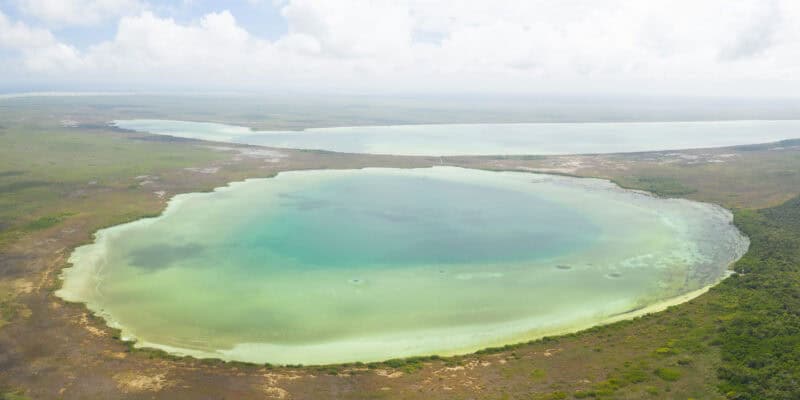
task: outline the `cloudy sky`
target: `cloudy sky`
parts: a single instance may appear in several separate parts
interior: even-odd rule
[[[643,94],[725,96],[797,96],[800,92],[800,0],[521,0],[517,1],[425,0],[170,0],[0,0],[0,91],[87,90],[325,91],[380,93],[500,93]]]

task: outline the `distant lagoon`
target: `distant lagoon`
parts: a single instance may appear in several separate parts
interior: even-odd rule
[[[216,123],[146,119],[112,121],[114,125],[123,129],[187,138],[284,148],[324,150],[351,153],[442,156],[463,155],[539,155],[612,153],[707,148],[772,142],[800,137],[800,120],[759,120],[680,122],[546,123],[454,124],[374,126],[316,128],[299,131],[256,131],[246,127]]]

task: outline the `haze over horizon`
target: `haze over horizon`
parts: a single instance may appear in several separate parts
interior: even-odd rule
[[[381,1],[245,0],[222,3],[203,0],[150,1],[142,0],[0,0],[0,91],[240,91],[273,93],[278,91],[435,94],[452,93],[693,96],[794,97],[800,86],[795,78],[800,72],[800,3],[788,0],[702,1],[540,1],[460,2],[456,8],[450,2],[430,0]]]

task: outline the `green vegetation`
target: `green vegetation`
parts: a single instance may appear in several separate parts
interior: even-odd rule
[[[55,215],[50,215],[44,216],[32,221],[25,225],[25,229],[30,230],[37,230],[46,229],[54,226],[73,214],[71,213],[62,213]]]
[[[654,372],[658,377],[666,381],[677,381],[681,376],[681,372],[676,369],[663,367],[661,368],[657,368]]]
[[[31,399],[20,392],[12,392],[0,393],[0,400],[31,400]]]
[[[672,177],[662,176],[640,176],[628,179],[621,182],[616,182],[623,187],[633,187],[650,192],[663,197],[676,197],[685,196],[697,192],[697,190],[686,186],[677,179]]]
[[[51,228],[75,214],[74,210],[66,209],[61,204],[80,199],[94,198],[90,195],[106,192],[110,189],[129,188],[134,195],[145,190],[134,177],[142,175],[177,170],[185,167],[205,164],[222,157],[222,153],[199,147],[137,140],[135,135],[120,134],[106,129],[98,129],[90,133],[77,131],[73,128],[55,128],[46,121],[9,126],[0,137],[0,220],[0,246],[14,240],[27,232]]]
[[[424,356],[392,359],[381,362],[367,364],[368,368],[374,369],[377,368],[390,368],[399,370],[406,373],[413,373],[422,369],[426,362],[438,361],[442,358],[437,355],[432,355],[430,356]]]
[[[722,352],[722,364],[718,371],[721,381],[720,390],[730,398],[741,399],[800,399],[800,306],[800,198],[796,198],[780,206],[759,211],[745,211],[737,213],[737,223],[745,233],[750,236],[752,243],[750,251],[736,266],[737,274],[721,284],[719,291],[725,305],[720,315],[719,342]]]

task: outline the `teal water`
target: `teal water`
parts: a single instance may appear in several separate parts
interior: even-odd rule
[[[303,131],[255,131],[244,127],[215,123],[166,120],[137,119],[113,121],[115,125],[123,129],[189,138],[287,148],[324,150],[353,153],[408,155],[537,155],[630,152],[719,147],[773,142],[787,139],[800,138],[800,120],[760,120],[676,122],[561,123],[449,124],[344,127],[308,129]]]
[[[443,167],[411,170],[382,169],[288,172],[271,179],[248,180],[208,193],[178,195],[163,215],[99,231],[94,243],[75,250],[58,294],[67,300],[81,301],[141,344],[184,354],[259,362],[306,364],[376,360],[423,354],[452,354],[590,326],[613,317],[700,289],[725,277],[728,264],[741,256],[748,242],[731,224],[731,215],[720,207],[683,200],[668,200],[621,189],[605,181],[508,172],[502,173]]]

